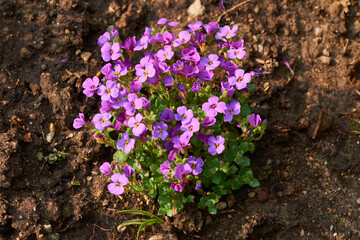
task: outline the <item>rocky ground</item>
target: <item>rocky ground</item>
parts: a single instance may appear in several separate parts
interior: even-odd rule
[[[271,73],[256,79],[257,88],[253,97],[256,111],[269,120],[266,136],[257,143],[257,149],[251,158],[254,171],[261,184],[258,189],[244,188],[222,200],[218,205],[219,213],[214,217],[190,205],[184,212],[172,218],[167,218],[165,225],[149,227],[140,236],[144,239],[360,239],[360,53],[360,5],[359,1],[341,0],[337,1],[321,0],[298,1],[294,0],[271,0],[224,1],[225,10],[219,9],[217,0],[195,1],[201,4],[191,8],[192,0],[123,1],[37,0],[0,0],[0,101],[0,239],[135,239],[137,228],[131,227],[118,231],[115,227],[130,216],[114,214],[116,210],[133,208],[154,211],[154,204],[136,195],[126,194],[119,198],[107,193],[105,178],[99,174],[99,165],[112,158],[112,152],[94,141],[88,131],[72,129],[72,122],[80,110],[89,116],[98,110],[98,102],[83,95],[81,85],[85,78],[96,74],[101,68],[100,50],[96,44],[98,37],[111,25],[119,29],[122,40],[130,36],[140,36],[146,26],[155,26],[158,19],[164,17],[181,23],[174,30],[178,32],[197,19],[205,22],[216,21],[221,24],[238,25],[240,38],[244,38],[247,51],[244,68],[251,70],[260,67]],[[46,157],[55,152],[55,163],[38,159],[39,151]],[[292,77],[283,61],[288,61],[295,73]],[[63,159],[63,152],[72,154]]]

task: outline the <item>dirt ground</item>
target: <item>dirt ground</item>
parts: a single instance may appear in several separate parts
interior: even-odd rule
[[[137,229],[133,227],[117,230],[117,225],[132,216],[114,214],[119,209],[143,209],[155,213],[156,205],[151,201],[146,201],[140,196],[131,194],[115,197],[108,193],[104,176],[99,174],[99,166],[112,158],[112,151],[96,143],[88,131],[73,129],[72,123],[80,111],[90,116],[97,111],[99,103],[83,95],[81,85],[85,78],[96,74],[102,66],[97,38],[111,25],[119,29],[122,40],[130,36],[140,36],[146,26],[155,26],[158,19],[164,17],[181,23],[174,30],[180,32],[190,23],[199,20],[204,22],[217,21],[221,24],[238,25],[239,38],[244,38],[247,54],[244,67],[250,71],[260,67],[271,73],[256,79],[257,88],[253,98],[256,111],[269,120],[268,131],[251,157],[254,172],[262,185],[256,189],[246,187],[221,201],[227,205],[215,217],[190,205],[184,212],[172,218],[167,218],[165,225],[148,227],[140,236],[144,239],[360,239],[360,2],[350,0],[261,0],[250,0],[233,9],[241,1],[229,0],[224,2],[225,10],[219,9],[217,0],[203,0],[204,12],[194,20],[189,17],[187,11],[193,1],[187,0],[86,1],[76,0],[0,0],[0,236],[0,240],[27,239],[95,239],[135,239]],[[55,150],[72,154],[51,164],[38,159],[38,153],[48,156]],[[293,78],[283,62],[288,61],[294,71]]]

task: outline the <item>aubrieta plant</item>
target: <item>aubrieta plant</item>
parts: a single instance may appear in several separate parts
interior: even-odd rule
[[[253,113],[248,100],[249,93],[253,92],[255,87],[251,80],[256,76],[256,72],[246,72],[242,66],[242,60],[246,54],[243,40],[234,41],[238,27],[220,27],[218,23],[212,22],[205,24],[199,21],[188,25],[188,29],[176,35],[168,30],[178,22],[169,22],[165,19],[160,19],[158,23],[164,25],[161,31],[147,27],[139,40],[131,36],[122,44],[117,29],[102,34],[98,40],[104,65],[101,70],[101,75],[86,79],[83,84],[86,97],[101,96],[101,109],[89,123],[81,112],[72,125],[77,129],[84,126],[92,130],[97,141],[115,148],[114,161],[125,165],[122,169],[117,165],[106,162],[99,168],[102,173],[109,176],[108,190],[111,194],[118,195],[123,194],[126,188],[157,199],[160,206],[158,214],[172,216],[174,211],[179,212],[183,209],[184,203],[191,202],[196,197],[200,209],[207,208],[212,215],[216,213],[215,205],[223,195],[226,195],[246,184],[255,187],[259,185],[250,168],[250,160],[244,153],[254,151],[253,141],[259,139],[264,133],[267,123]],[[140,59],[139,63],[133,63],[134,59]]]

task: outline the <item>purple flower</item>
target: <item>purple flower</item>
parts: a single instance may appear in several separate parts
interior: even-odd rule
[[[129,88],[130,92],[132,93],[136,93],[140,91],[142,87],[142,83],[138,81],[132,81],[131,83],[130,81]]]
[[[133,51],[136,44],[136,37],[134,36],[132,37],[128,37],[125,42],[126,43],[122,43],[121,42],[120,47],[129,51]]]
[[[210,22],[207,24],[203,24],[203,27],[208,34],[214,34],[219,28],[219,24],[214,22]]]
[[[104,113],[102,114],[96,114],[93,119],[92,122],[95,126],[96,129],[100,130],[104,130],[104,128],[111,126],[111,122],[107,120],[109,120],[112,117],[110,113]]]
[[[179,149],[179,150],[183,149],[187,146],[190,145],[189,142],[194,133],[191,132],[184,132],[180,137],[176,136],[173,140],[174,148]]]
[[[106,43],[110,43],[110,33],[108,32],[106,32],[98,38],[97,44],[101,47]]]
[[[202,166],[204,165],[204,161],[200,158],[195,159],[193,156],[191,156],[188,158],[188,162],[184,165],[186,166],[187,165],[191,168],[192,174],[196,176],[197,175],[201,173],[202,171]]]
[[[238,68],[238,65],[237,67],[236,63],[228,61],[229,62],[227,62],[222,66],[224,70],[229,72],[230,75],[234,75],[235,70],[239,69]]]
[[[199,30],[201,30],[202,23],[201,21],[197,21],[197,22],[189,24],[188,27],[189,27],[191,31],[195,32]]]
[[[214,136],[211,136],[208,140],[208,142],[209,146],[208,151],[211,155],[215,155],[217,152],[217,154],[221,154],[225,148],[224,144],[225,140],[222,136],[218,135],[216,139]]]
[[[235,91],[236,90],[232,87],[234,86],[231,86],[229,82],[221,82],[221,92],[224,93],[222,92],[226,91],[228,92],[228,96],[231,96]]]
[[[114,71],[112,69],[112,64],[110,63],[108,63],[104,65],[101,69],[101,73],[104,75],[105,75],[106,80],[112,80],[114,75]]]
[[[249,123],[255,128],[260,124],[261,124],[262,121],[260,116],[259,114],[255,115],[254,113],[250,115],[249,119]]]
[[[229,105],[226,106],[225,114],[226,114],[224,118],[224,122],[231,122],[233,118],[233,115],[238,115],[240,112],[240,107],[241,109],[240,103],[236,101],[232,101]]]
[[[124,103],[124,107],[127,115],[132,116],[135,114],[135,109],[140,109],[142,108],[142,104],[143,102],[141,98],[138,98],[137,94],[135,93],[131,93],[127,95],[128,101],[129,102]]]
[[[109,192],[115,195],[120,195],[124,192],[124,188],[123,186],[127,185],[129,182],[128,178],[126,176],[119,173],[116,173],[112,175],[111,178],[112,183],[109,184],[108,187]]]
[[[123,168],[123,172],[126,177],[131,178],[134,173],[135,173],[134,169],[130,166],[124,166]]]
[[[178,36],[180,37],[176,39],[175,39],[172,46],[177,47],[186,43],[191,39],[191,36],[188,31],[181,31]]]
[[[195,77],[199,72],[199,70],[197,66],[193,66],[190,64],[186,64],[188,65],[184,66],[183,71],[183,73],[187,78],[191,77]]]
[[[180,129],[180,130],[193,133],[199,131],[200,127],[200,124],[198,119],[196,118],[192,118],[190,122],[187,123],[182,125]]]
[[[100,82],[98,77],[96,76],[94,76],[93,79],[89,78],[88,78],[84,81],[82,85],[84,89],[83,92],[87,97],[92,97],[94,94],[98,89],[99,82]]]
[[[200,61],[200,55],[197,51],[195,47],[190,47],[190,50],[189,48],[183,49],[181,53],[182,55],[181,59],[193,62],[197,62]]]
[[[119,43],[114,43],[111,47],[111,44],[107,42],[102,46],[101,51],[102,57],[105,62],[107,62],[111,60],[116,60],[121,56],[120,47]]]
[[[236,87],[238,90],[242,90],[242,89],[246,88],[247,84],[251,81],[251,75],[248,73],[244,73],[246,72],[242,69],[239,69],[235,70],[235,76],[232,76],[228,78],[229,83],[233,86],[236,85]]]
[[[224,102],[218,102],[219,98],[217,96],[213,96],[208,99],[208,102],[204,103],[202,106],[202,110],[206,112],[208,117],[214,117],[216,116],[218,112],[223,113],[224,113],[226,106]]]
[[[122,140],[118,140],[116,145],[118,149],[120,149],[124,148],[124,151],[127,155],[133,148],[134,150],[135,143],[135,139],[131,138],[130,140],[129,135],[129,134],[130,133],[126,132],[122,134]]]
[[[174,177],[181,180],[183,177],[183,176],[188,174],[192,172],[192,170],[190,166],[188,165],[178,164],[175,168],[175,170]]]
[[[141,114],[139,112],[135,117],[131,117],[128,121],[128,125],[131,129],[132,127],[132,132],[135,137],[138,137],[146,131],[146,126],[142,123],[141,122],[143,118]]]
[[[159,60],[163,62],[164,61],[169,60],[173,57],[174,53],[172,50],[170,45],[166,45],[162,51],[162,49],[158,50],[157,54],[156,55]]]
[[[182,72],[182,71],[184,67],[184,62],[179,60],[177,60],[176,63],[172,64],[170,68],[170,71],[175,74],[183,73]]]
[[[139,78],[139,80],[141,83],[146,81],[149,78],[151,78],[155,76],[156,71],[153,64],[149,63],[143,68],[139,68],[136,70],[136,74]]]
[[[226,9],[224,8],[224,4],[223,1],[220,1],[218,5],[218,7],[222,10]]]
[[[111,175],[112,173],[111,166],[109,162],[104,162],[100,167],[100,172],[106,175]]]
[[[219,40],[223,38],[224,36],[227,39],[231,38],[237,35],[234,33],[237,31],[238,27],[236,24],[231,30],[230,27],[227,25],[223,26],[225,27],[220,28],[219,33],[218,31],[215,35],[215,38]]]
[[[106,101],[110,100],[110,97],[117,98],[119,93],[119,89],[116,87],[116,83],[112,81],[108,80],[106,83],[106,86],[102,85],[99,86],[98,92],[97,92],[100,97],[101,95],[101,99],[102,101]]]
[[[117,79],[127,74],[128,70],[126,67],[123,67],[119,64],[115,64],[115,68],[114,66],[115,71],[113,73],[113,79]]]
[[[160,169],[161,173],[165,176],[167,173],[171,172],[171,168],[170,165],[171,165],[169,161],[167,159],[165,162],[160,165]],[[164,178],[167,179],[167,177]]]
[[[237,49],[231,49],[226,52],[228,53],[226,53],[229,59],[234,59],[236,58],[240,60],[243,59],[246,54],[245,48],[241,48]]]
[[[88,125],[88,124],[85,120],[84,114],[83,113],[79,113],[79,118],[76,118],[73,123],[73,127],[76,129],[78,129],[84,126]]]
[[[167,22],[169,21],[165,18],[162,18],[158,20],[157,24],[161,25],[165,25],[164,24],[168,26],[173,26],[173,27],[179,24],[177,23],[179,22]]]
[[[67,59],[62,59],[61,61],[64,65],[67,61]]]
[[[193,112],[190,108],[189,111],[185,106],[181,106],[177,108],[177,114],[174,114],[176,120],[182,122],[182,124],[186,124],[186,123],[190,122],[194,115],[193,116]]]
[[[140,40],[136,42],[134,49],[134,51],[139,51],[143,49],[147,49],[149,40],[149,37],[147,36],[142,36]]]
[[[200,83],[196,82],[194,82],[192,88],[190,89],[194,92],[199,92],[201,90],[201,86]]]
[[[200,65],[207,68],[205,69],[209,71],[211,70],[214,70],[222,63],[218,60],[219,56],[215,54],[211,54],[207,57],[202,57],[200,61]]]
[[[150,112],[149,109],[151,102],[152,101],[147,99],[144,97],[139,98],[142,100],[142,107]]]
[[[172,76],[171,75],[167,75],[164,79],[163,82],[164,80],[164,85],[167,87],[173,86],[174,82],[174,80]]]
[[[172,150],[171,150],[168,156],[168,159],[172,161],[175,161],[176,160],[175,155],[179,155],[179,150],[175,149],[174,149]]]
[[[204,142],[204,146],[205,148],[208,143],[208,139],[212,136],[210,135],[206,135],[200,132],[199,134],[195,135],[195,137]]]
[[[166,109],[160,114],[160,118],[162,121],[171,122],[174,120],[174,116],[173,111],[172,109]]]
[[[214,75],[214,73],[212,71],[204,70],[205,71],[201,71],[198,76],[199,76],[199,78],[202,83],[205,82],[211,81]]]
[[[186,182],[187,181],[184,180],[180,181],[180,183],[176,183],[172,182],[171,184],[171,188],[175,190],[175,191],[182,192],[183,188],[186,184]]]
[[[119,37],[119,33],[117,29],[113,29],[112,28],[111,33],[114,37]]]
[[[211,126],[216,123],[216,118],[214,117],[205,117],[203,121],[203,126],[207,128],[207,127]]]
[[[196,183],[195,190],[197,190],[201,189],[201,184],[200,183]]]
[[[164,141],[168,136],[168,132],[166,131],[168,127],[167,124],[165,124],[164,122],[158,123],[157,121],[154,125],[154,131],[153,129],[152,134],[154,139],[158,139],[160,136],[160,139]]]

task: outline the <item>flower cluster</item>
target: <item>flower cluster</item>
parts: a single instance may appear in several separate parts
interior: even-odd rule
[[[98,140],[117,149],[114,157],[117,162],[128,162],[129,166],[120,171],[118,167],[112,172],[109,163],[103,164],[99,171],[107,175],[111,175],[111,182],[107,187],[112,194],[118,195],[124,193],[124,186],[131,185],[133,190],[154,196],[159,194],[160,213],[169,214],[173,205],[181,210],[182,203],[192,200],[193,195],[183,196],[195,190],[208,201],[212,195],[206,196],[205,190],[213,190],[215,202],[223,195],[244,184],[257,185],[243,153],[254,150],[252,140],[260,138],[266,127],[266,120],[262,121],[259,115],[252,114],[247,98],[248,94],[254,90],[254,86],[251,82],[256,73],[245,71],[242,67],[242,61],[246,54],[243,40],[233,41],[239,27],[221,26],[213,22],[205,24],[199,21],[188,25],[188,29],[182,31],[177,35],[167,30],[179,23],[161,19],[157,23],[166,26],[159,32],[151,28],[146,28],[144,33],[137,41],[135,36],[127,38],[125,42],[121,43],[117,29],[99,36],[98,44],[101,48],[101,55],[105,64],[101,69],[102,77],[87,78],[83,83],[83,93],[88,97],[99,96],[101,100],[101,110],[93,117],[91,122],[86,121],[82,112],[74,122],[74,128],[87,127],[93,130]],[[221,48],[218,54],[208,53],[208,47],[213,44]],[[207,207],[213,213],[214,200],[203,204],[200,200],[199,207]],[[133,178],[129,179],[128,168],[139,175],[138,179]],[[139,63],[134,63],[130,60],[137,54],[141,54]],[[176,194],[178,199],[169,199],[165,197]],[[116,132],[117,139],[110,137],[110,132]]]

